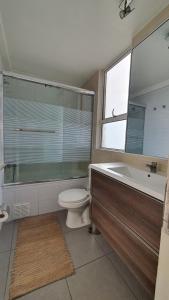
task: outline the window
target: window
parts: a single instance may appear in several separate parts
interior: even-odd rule
[[[127,116],[128,98],[129,86],[130,68],[131,54],[129,54],[121,60],[107,71],[105,73],[105,89],[104,110],[102,124],[102,140],[101,145],[103,148],[107,148],[123,150],[125,149],[126,128],[127,124]]]

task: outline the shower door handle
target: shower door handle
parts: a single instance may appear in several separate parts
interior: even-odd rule
[[[38,133],[36,132],[43,133],[56,133],[56,131],[54,130],[48,130],[38,129],[24,128],[17,128],[13,131],[24,132],[33,132]]]

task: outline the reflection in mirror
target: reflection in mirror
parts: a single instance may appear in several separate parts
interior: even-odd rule
[[[169,21],[165,23],[154,32],[145,40],[134,49],[132,55],[131,72],[128,111],[128,119],[126,143],[126,152],[146,155],[164,157],[168,157],[169,153]]]

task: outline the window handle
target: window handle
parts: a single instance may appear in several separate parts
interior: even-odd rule
[[[118,116],[119,115],[115,115],[114,111],[115,111],[114,107],[112,111],[112,116],[113,118]]]
[[[114,117],[114,109],[113,107],[112,113],[112,117]]]

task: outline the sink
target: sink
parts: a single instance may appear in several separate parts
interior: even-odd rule
[[[123,163],[102,163],[98,164],[91,164],[89,168],[94,169],[107,175],[115,179],[133,187],[160,200],[164,202],[165,191],[166,181],[166,177],[161,175],[152,173],[135,168],[127,164]]]
[[[119,173],[125,176],[129,177],[134,178],[134,175],[131,169],[133,169],[127,166],[122,166],[124,167],[118,167],[108,168],[108,169],[117,173]]]

